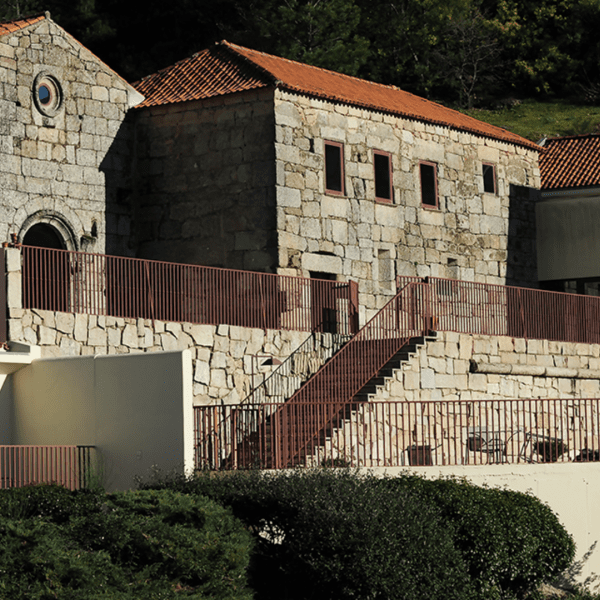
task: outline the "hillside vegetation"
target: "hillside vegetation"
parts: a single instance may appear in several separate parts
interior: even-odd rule
[[[600,101],[600,4],[597,0],[201,0],[127,0],[0,0],[0,20],[50,10],[53,19],[131,82],[186,57],[222,39],[278,55],[379,82],[396,85],[405,90],[451,105],[466,108],[488,108],[515,99],[571,99],[594,105]]]
[[[478,119],[503,128],[535,142],[547,137],[584,134],[589,133],[600,132],[600,106],[573,104],[561,100],[547,101],[526,100],[511,105],[498,108],[494,110],[477,109],[465,110],[466,113]]]

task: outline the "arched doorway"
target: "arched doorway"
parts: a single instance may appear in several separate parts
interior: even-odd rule
[[[54,249],[66,249],[66,244],[57,229],[50,225],[45,223],[37,223],[27,230],[23,238],[22,245]]]
[[[36,223],[28,229],[22,239],[23,247],[23,307],[65,312],[69,311],[70,281],[70,271],[69,254],[60,250],[66,250],[66,245],[59,231],[54,227],[46,223]]]

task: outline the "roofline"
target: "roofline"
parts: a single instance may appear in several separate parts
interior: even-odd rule
[[[465,127],[460,128],[439,120],[420,117],[400,111],[391,111],[371,104],[332,98],[326,95],[313,92],[308,92],[275,79],[273,75],[267,70],[236,50],[239,48],[246,51],[246,48],[224,40],[216,43],[227,48],[237,57],[241,58],[248,64],[270,79],[275,87],[284,90],[308,97],[312,97],[343,105],[351,106],[391,115],[398,116],[415,121],[433,124],[457,131],[468,132],[477,136],[531,149],[538,152],[543,148],[536,143],[524,138],[522,144],[515,140],[511,141],[497,138],[473,128]],[[268,54],[254,49],[254,51],[265,56],[272,57],[327,73],[333,72],[344,77],[379,87],[392,88],[448,110],[461,114],[460,112],[434,101],[420,97],[393,85],[374,82],[369,80],[333,71],[287,58]],[[494,126],[505,131],[512,134],[509,130],[500,127]]]
[[[600,137],[600,132],[598,133],[591,133],[581,134],[562,136],[549,137],[546,139],[546,143],[551,142],[566,140],[574,140],[579,139],[596,137]]]
[[[600,184],[590,184],[582,186],[563,188],[558,187],[550,188],[540,188],[540,197],[546,198],[549,197],[566,195],[567,196],[573,196],[591,194],[595,192],[600,192]]]

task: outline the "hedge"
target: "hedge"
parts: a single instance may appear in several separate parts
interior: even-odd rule
[[[57,486],[38,486],[0,492],[0,598],[54,599],[77,600],[115,599],[122,600],[188,598],[230,600],[248,600],[252,597],[246,585],[246,572],[250,551],[250,536],[228,511],[206,498],[186,495],[169,490],[141,491],[106,495],[101,492],[71,492]]]
[[[200,474],[190,479],[178,478],[151,484],[207,496],[230,508],[255,533],[256,545],[251,567],[251,584],[258,592],[258,600],[319,598],[452,598],[489,600],[534,598],[541,583],[550,582],[572,562],[575,547],[572,539],[549,508],[533,496],[507,490],[478,487],[460,479],[428,480],[408,473],[392,478],[358,474],[349,470],[320,469],[271,474],[251,471],[219,474]]]

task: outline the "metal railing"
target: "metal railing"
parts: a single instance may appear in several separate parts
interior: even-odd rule
[[[390,467],[408,465],[426,466],[574,462],[600,462],[600,399],[532,399],[528,400],[496,400],[356,403],[314,402],[309,403],[207,406],[195,407],[196,468],[221,470],[245,468],[279,469],[300,466]],[[313,434],[307,439],[309,429]]]
[[[328,362],[303,386],[290,398],[289,402],[303,402],[326,401],[345,402],[353,398],[360,390],[411,338],[424,335],[430,328],[432,322],[429,316],[428,285],[421,283],[409,283],[383,308]]]
[[[0,445],[0,489],[10,488],[43,483],[56,483],[73,490],[87,487],[93,474],[93,446],[57,445]]]
[[[358,301],[357,284],[207,267],[24,246],[20,246],[22,254],[22,308],[34,308],[64,312],[73,312],[120,317],[155,319],[165,321],[207,324],[225,324],[266,329],[333,332],[345,334],[354,333],[358,328]]]
[[[349,335],[314,332],[268,376],[258,385],[249,394],[242,402],[246,404],[285,402],[315,373],[350,339]]]
[[[433,329],[440,331],[451,331],[463,333],[585,343],[600,343],[600,297],[586,296],[524,288],[426,277],[423,281],[429,288],[430,314],[433,320]],[[412,277],[398,277],[399,289],[416,279]]]

